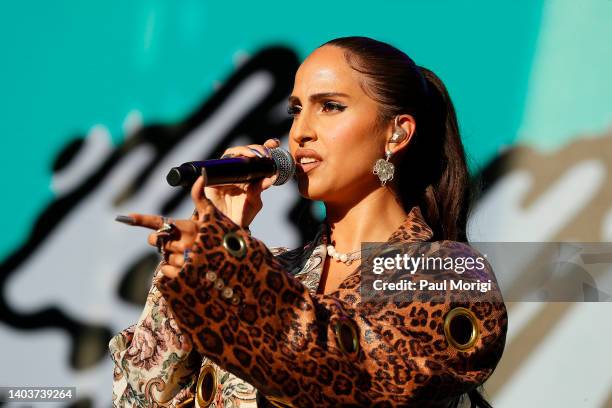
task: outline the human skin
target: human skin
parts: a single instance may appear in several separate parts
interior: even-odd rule
[[[331,229],[331,241],[339,252],[350,252],[359,249],[361,242],[386,241],[390,234],[403,222],[407,212],[396,194],[397,186],[393,181],[382,187],[377,176],[372,173],[374,163],[384,156],[387,148],[396,156],[408,145],[417,126],[411,115],[403,114],[397,117],[398,123],[407,132],[407,137],[399,143],[389,143],[394,127],[394,120],[381,124],[378,119],[379,105],[363,88],[364,76],[347,65],[343,49],[328,45],[317,49],[305,60],[297,71],[288,109],[294,118],[289,137],[289,149],[297,164],[297,178],[300,194],[309,199],[323,201],[326,207],[327,221]],[[258,183],[237,185],[229,188],[205,187],[205,181],[200,177],[193,186],[191,195],[196,209],[202,206],[201,200],[210,199],[216,207],[238,225],[247,226],[261,208],[260,193],[274,183],[271,177]],[[193,245],[198,229],[196,215],[190,220],[172,220],[178,232],[164,246],[169,257],[161,272],[170,277],[176,276],[183,265],[183,251]],[[319,292],[327,293],[335,289],[347,274],[357,266],[354,262],[350,268],[339,262],[331,262],[327,259]],[[135,224],[156,230],[164,223],[158,215],[130,214]],[[265,146],[260,145],[232,147],[225,152],[251,157],[257,156],[249,147],[267,155]],[[301,165],[299,161],[303,154],[317,157],[319,164]],[[157,244],[159,233],[151,232],[148,241],[153,247]],[[268,140],[264,145],[269,148],[278,146],[278,140]]]

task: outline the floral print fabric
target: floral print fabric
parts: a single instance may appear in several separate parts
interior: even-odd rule
[[[257,390],[247,382],[222,369],[192,350],[191,340],[180,332],[164,298],[153,284],[150,290],[142,313],[137,323],[120,332],[112,338],[109,344],[112,359],[115,365],[112,398],[114,407],[192,407],[197,405],[193,397],[200,368],[208,364],[213,366],[218,380],[216,393],[210,407],[215,408],[253,408],[257,406],[256,401]],[[325,255],[325,245],[321,243],[322,237],[319,233],[312,244],[289,252],[287,248],[269,248],[275,256],[283,254],[282,260],[289,270],[302,280],[311,291],[316,291]],[[153,282],[162,276],[158,266]],[[318,242],[311,254],[309,248]]]

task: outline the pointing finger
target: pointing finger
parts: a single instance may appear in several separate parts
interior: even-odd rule
[[[163,216],[155,215],[147,215],[143,214],[131,213],[128,217],[132,220],[130,225],[139,226],[155,230],[159,229],[163,226],[164,220]],[[123,220],[125,216],[117,217],[117,221],[124,222],[119,219],[121,217]]]

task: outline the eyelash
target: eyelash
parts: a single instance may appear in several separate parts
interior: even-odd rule
[[[295,106],[290,106],[287,108],[287,112],[290,116],[294,116],[298,114],[301,110],[301,107],[294,105]]]
[[[322,105],[323,108],[330,107],[334,111],[342,112],[347,107],[339,103],[331,101],[325,101]]]
[[[345,110],[346,106],[336,102],[330,101],[324,101],[322,104],[322,109],[324,112],[328,112],[332,111],[341,112]],[[301,111],[301,107],[298,105],[294,105],[287,108],[287,113],[291,116],[295,116]]]

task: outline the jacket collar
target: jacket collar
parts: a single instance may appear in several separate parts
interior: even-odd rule
[[[329,240],[327,225],[326,223],[322,223],[317,233],[312,241],[303,247],[302,256],[296,257],[302,261],[294,266],[293,273],[313,294],[317,290],[325,259],[327,255],[327,247]],[[408,213],[401,225],[392,233],[387,241],[388,244],[406,243],[422,241],[429,241],[433,236],[433,232],[426,222],[419,207],[415,205]]]

